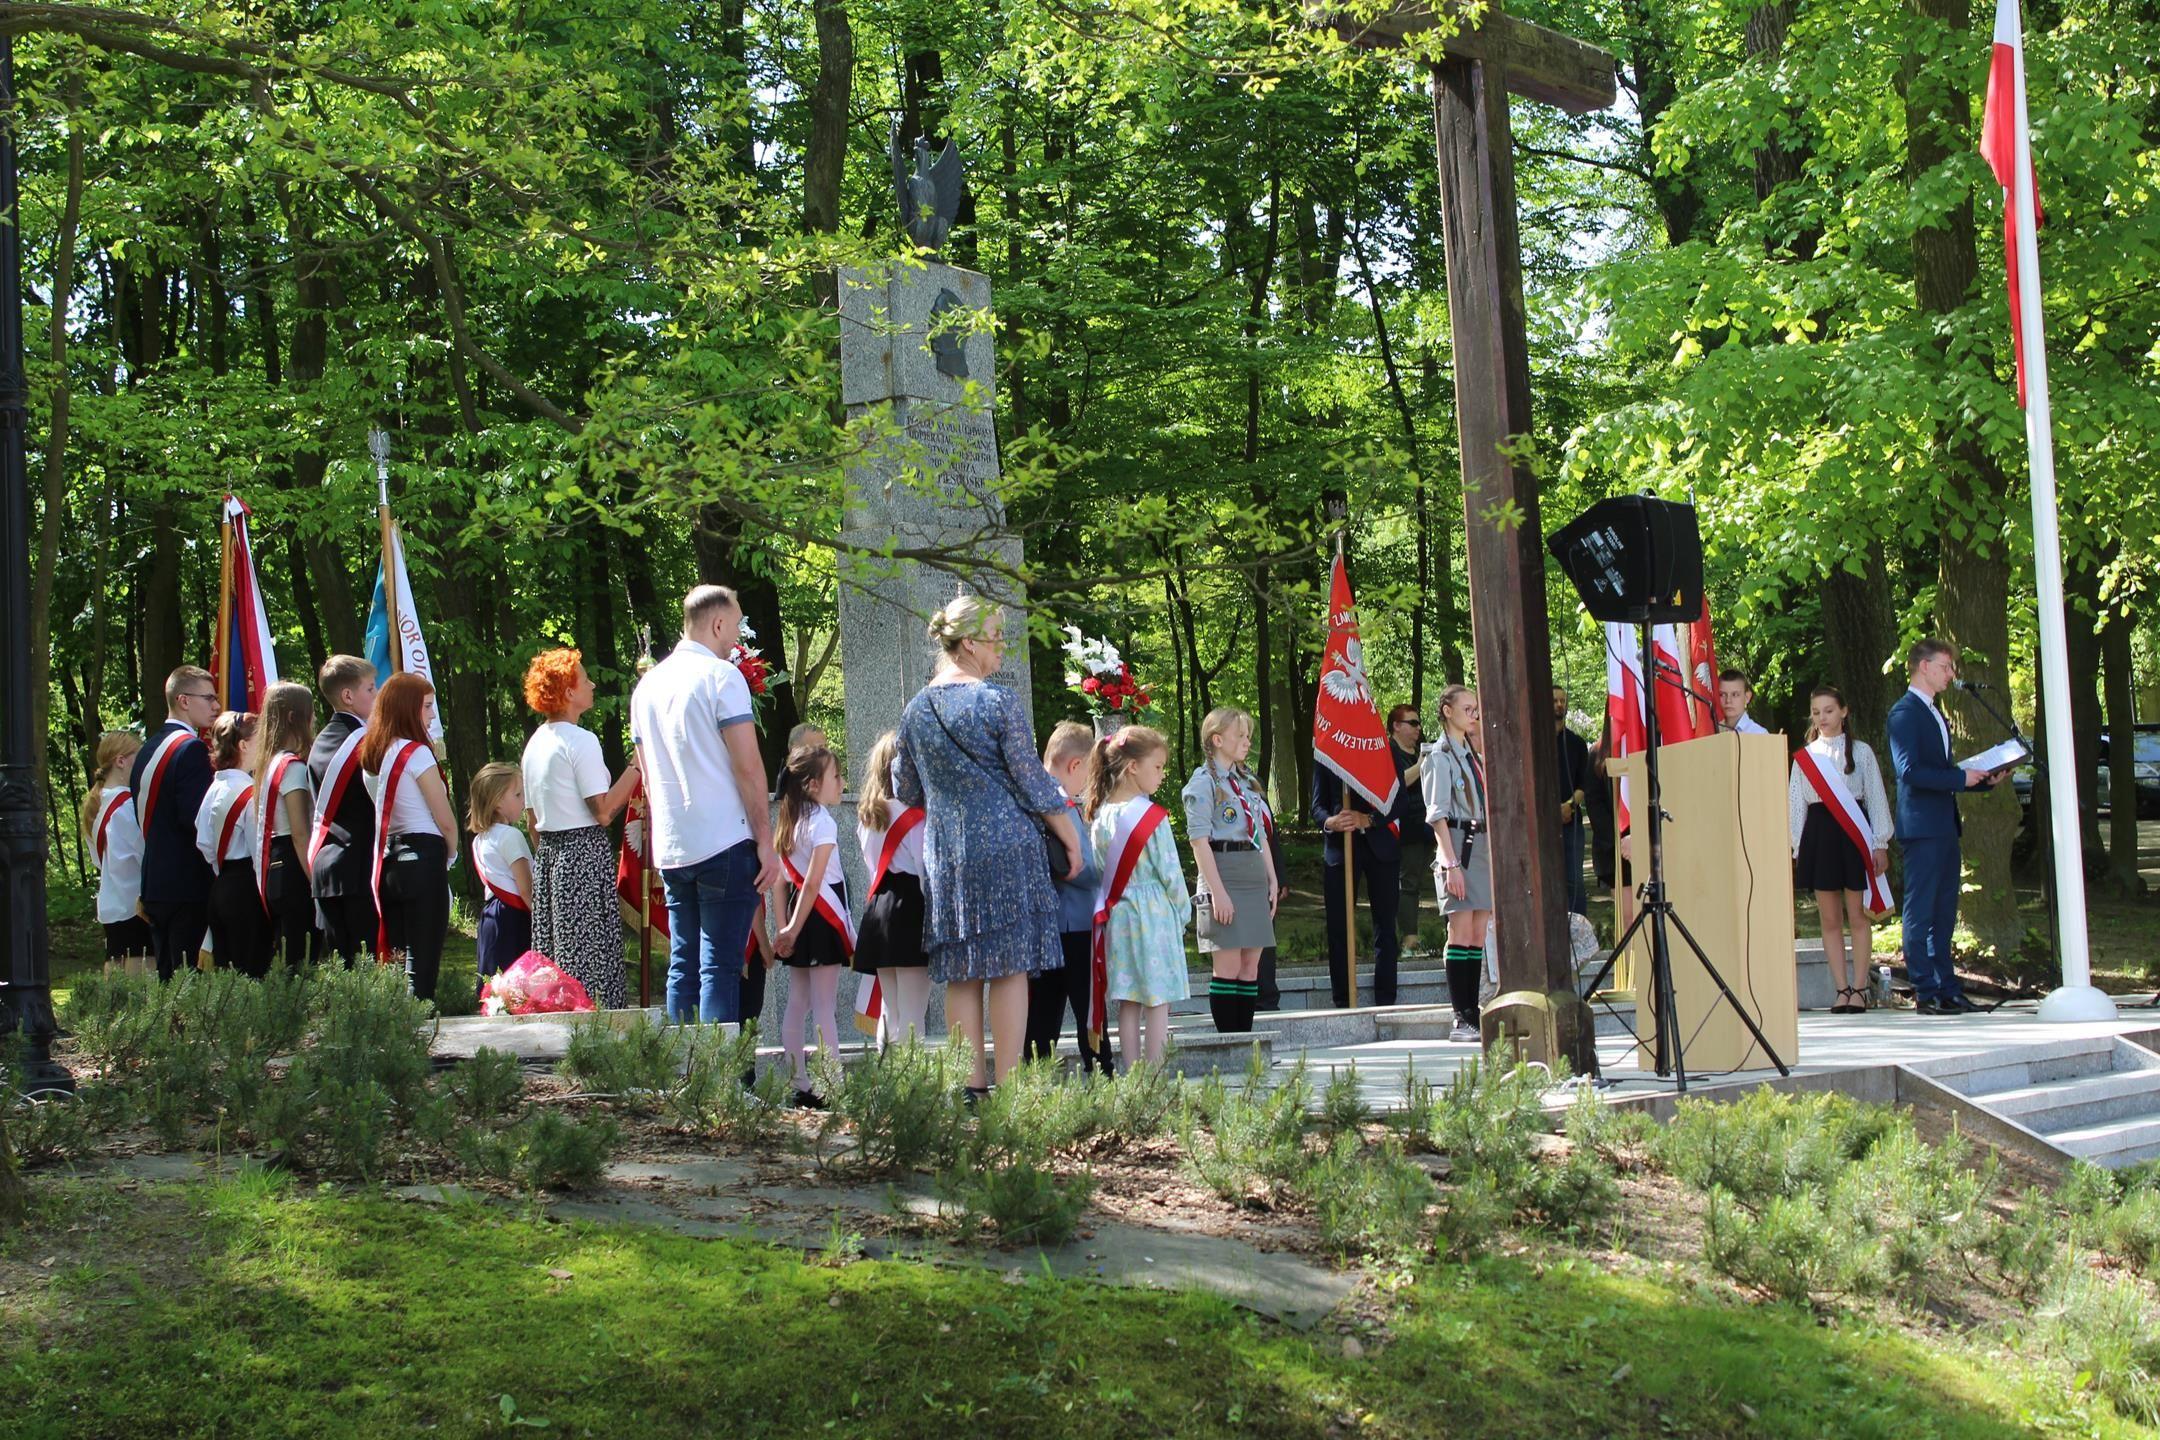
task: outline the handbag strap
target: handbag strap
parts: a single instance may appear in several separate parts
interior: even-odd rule
[[[1015,802],[1022,814],[1027,816],[1047,835],[1048,829],[1047,823],[1030,809],[1024,796],[1008,774],[1001,770],[995,770],[960,741],[943,717],[935,700],[928,697],[927,690],[934,688],[956,688],[947,686],[926,687],[925,705],[950,743],[984,774],[1001,783]]]

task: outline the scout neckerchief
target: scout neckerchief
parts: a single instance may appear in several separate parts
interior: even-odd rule
[[[1128,807],[1118,820],[1109,844],[1105,848],[1106,863],[1098,892],[1091,941],[1091,991],[1089,1017],[1090,1033],[1099,1039],[1105,1033],[1107,1009],[1106,1000],[1109,923],[1153,834],[1167,817],[1166,809],[1151,801],[1139,807]]]

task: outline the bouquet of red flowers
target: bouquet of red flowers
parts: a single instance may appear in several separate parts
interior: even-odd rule
[[[1073,668],[1066,673],[1066,686],[1080,695],[1092,714],[1131,717],[1153,704],[1152,695],[1135,679],[1130,666],[1108,641],[1083,637],[1077,626],[1065,626],[1068,639],[1063,648]]]
[[[785,682],[789,677],[783,672],[778,672],[755,644],[757,635],[746,621],[741,627],[738,642],[726,657],[740,672],[752,697],[754,714],[758,726],[762,729],[764,704],[773,685]]]

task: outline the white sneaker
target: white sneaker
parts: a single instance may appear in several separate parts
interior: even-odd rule
[[[1452,1043],[1480,1043],[1481,1035],[1478,1028],[1458,1020],[1454,1026],[1449,1037]]]

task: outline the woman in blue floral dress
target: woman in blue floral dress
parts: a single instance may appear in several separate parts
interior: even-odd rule
[[[974,1046],[971,1090],[984,1087],[985,997],[999,1080],[1023,1058],[1030,975],[1062,965],[1058,905],[1046,856],[1045,830],[1068,877],[1079,869],[1078,839],[1064,795],[1038,761],[1021,699],[985,681],[1001,667],[1002,619],[995,606],[977,596],[960,596],[930,620],[929,636],[943,651],[938,671],[905,708],[898,728],[896,792],[902,803],[924,807],[926,916],[924,939],[931,979],[947,984],[947,1018]]]

